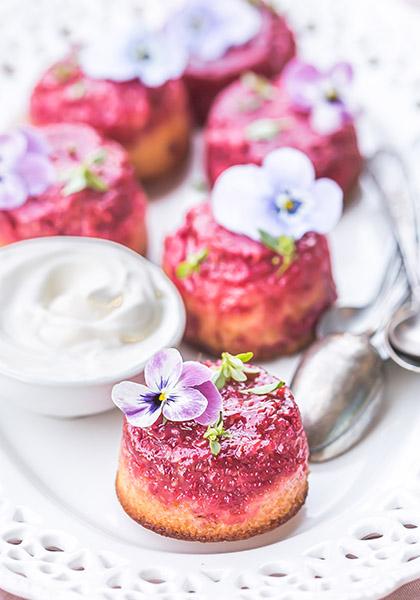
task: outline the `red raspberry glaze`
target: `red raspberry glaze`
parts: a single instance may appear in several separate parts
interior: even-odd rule
[[[318,177],[329,177],[338,182],[346,193],[356,181],[362,169],[362,159],[358,147],[356,133],[353,123],[349,122],[336,131],[327,135],[318,133],[311,128],[309,116],[295,110],[280,77],[273,84],[273,98],[262,102],[247,85],[240,81],[234,83],[219,95],[211,109],[205,134],[206,166],[209,179],[212,184],[225,169],[236,164],[261,164],[265,156],[274,149],[288,146],[296,148],[307,154],[313,163]],[[252,122],[263,118],[284,119],[284,127],[272,139],[259,141],[249,139],[246,129]]]
[[[161,420],[148,429],[137,428],[125,422],[123,432],[122,451],[132,478],[139,478],[146,483],[149,493],[155,496],[165,505],[174,507],[185,500],[195,509],[196,514],[213,519],[220,517],[226,522],[239,522],[250,514],[245,510],[251,502],[265,493],[270,487],[285,481],[300,469],[307,473],[308,447],[299,412],[290,390],[286,387],[264,396],[244,393],[248,388],[273,382],[277,379],[261,369],[259,374],[242,383],[230,382],[220,391],[223,398],[224,426],[231,436],[220,439],[221,451],[217,457],[212,456],[208,441],[203,438],[206,428],[193,422],[163,424]]]
[[[196,59],[191,62],[187,69],[184,79],[190,93],[191,103],[199,121],[203,122],[217,93],[238,78],[240,74],[251,70],[267,77],[271,77],[279,73],[285,65],[295,54],[296,49],[293,34],[282,17],[269,8],[263,8],[261,12],[262,16],[262,25],[259,33],[245,45],[231,48],[226,54],[219,59],[208,62]]]
[[[220,226],[214,221],[209,204],[201,204],[190,210],[182,227],[165,241],[164,269],[177,286],[187,307],[187,339],[216,353],[225,349],[234,353],[246,348],[260,357],[268,357],[293,352],[308,342],[319,315],[336,299],[335,285],[332,278],[328,246],[325,236],[310,232],[297,242],[297,256],[293,263],[283,274],[279,274],[280,258],[262,244],[247,237],[233,233]],[[199,272],[183,279],[177,278],[176,267],[190,255],[204,248],[208,249],[208,255],[200,267]]]
[[[72,124],[57,124],[38,129],[45,136],[51,150],[50,156],[57,170],[57,183],[53,184],[43,193],[38,196],[29,198],[24,205],[16,209],[0,211],[0,244],[36,237],[55,235],[78,235],[105,238],[130,246],[139,251],[145,251],[146,244],[145,217],[147,199],[134,175],[133,169],[127,158],[127,154],[119,144],[104,139],[89,126]],[[108,190],[104,192],[95,191],[89,188],[67,196],[63,194],[63,183],[59,179],[60,175],[65,173],[96,153],[99,149],[104,150],[104,162],[94,167],[95,171],[108,186]]]
[[[34,89],[30,103],[30,114],[32,122],[39,125],[60,122],[72,122],[85,123],[92,126],[104,135],[125,145],[135,142],[140,134],[148,131],[167,119],[169,115],[187,111],[187,98],[185,88],[181,80],[170,81],[158,88],[147,88],[138,79],[125,82],[92,79],[83,73],[74,58],[70,57],[52,66],[44,75]]]

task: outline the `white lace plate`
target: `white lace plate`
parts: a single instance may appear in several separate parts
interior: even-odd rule
[[[16,407],[0,405],[0,477],[4,488],[0,495],[0,588],[34,600],[225,600],[377,600],[405,582],[420,576],[420,404],[418,400],[418,378],[390,365],[387,370],[387,393],[382,414],[368,437],[349,453],[333,462],[312,466],[309,497],[303,510],[284,527],[244,542],[205,545],[170,540],[144,530],[129,519],[120,508],[113,491],[122,416],[116,412],[83,419],[56,420],[20,412]],[[402,0],[284,0],[281,4],[299,34],[302,51],[311,59],[327,63],[346,58],[355,64],[357,73],[356,96],[371,119],[377,121],[392,141],[404,149],[420,134],[420,9]],[[0,0],[0,126],[4,127],[17,120],[24,110],[28,91],[42,69],[65,51],[69,43],[88,38],[96,27],[108,27],[116,20],[130,19],[147,8],[147,18],[158,19],[171,0]],[[388,232],[375,197],[364,195],[350,207],[331,239],[337,280],[342,300],[361,303],[373,292],[388,250]],[[186,208],[201,197],[192,184],[202,177],[200,169],[201,143],[197,138],[195,157],[188,177],[170,190],[152,190],[156,198],[150,207],[152,258],[158,262],[162,238],[179,223]],[[268,367],[288,381],[297,358],[270,362]],[[368,152],[378,140],[365,138]]]

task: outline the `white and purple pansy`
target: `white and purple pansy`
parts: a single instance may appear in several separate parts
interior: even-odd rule
[[[120,82],[138,79],[147,87],[158,87],[170,80],[179,78],[185,70],[188,60],[188,55],[184,45],[170,26],[158,31],[137,27],[129,30],[120,28],[114,31],[112,35],[101,35],[80,51],[79,58],[80,66],[85,74],[95,79],[107,79]]]
[[[193,60],[211,61],[220,58],[231,48],[245,44],[255,37],[261,29],[262,19],[261,12],[247,0],[187,0],[186,4],[171,18],[170,27],[182,41]]]
[[[49,155],[49,148],[43,136],[31,128],[21,128],[12,132],[0,135],[0,210],[11,210],[22,206],[30,196],[42,194],[56,179],[55,169]]]
[[[222,398],[212,379],[214,374],[207,366],[195,361],[183,361],[180,352],[173,348],[161,350],[146,363],[144,374],[146,385],[125,381],[113,387],[112,400],[125,415],[129,423],[137,427],[146,428],[154,424],[161,415],[169,421],[181,422],[194,420],[201,425],[209,425],[214,423],[218,420],[222,407]]]
[[[316,131],[323,134],[330,133],[338,129],[344,124],[352,119],[350,92],[351,84],[353,77],[353,70],[350,64],[346,62],[340,62],[324,72],[313,65],[296,60],[291,63],[286,69],[284,76],[285,85],[294,106],[297,110],[309,113],[312,127]]]
[[[342,213],[343,193],[339,185],[331,179],[325,178],[315,179],[315,171],[311,160],[301,151],[291,148],[280,148],[268,154],[261,167],[254,165],[240,165],[231,167],[221,174],[216,183],[211,196],[213,215],[217,223],[231,231],[260,241],[265,233],[276,239],[285,236],[297,240],[310,231],[325,233],[331,230],[338,222]]]

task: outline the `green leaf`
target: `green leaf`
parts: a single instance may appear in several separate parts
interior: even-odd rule
[[[78,100],[82,98],[86,95],[87,91],[86,84],[82,81],[78,81],[72,85],[67,88],[67,92],[69,97],[74,100]]]
[[[247,352],[245,353],[241,353],[236,355],[236,358],[240,360],[243,364],[244,363],[248,362],[253,358],[254,354],[253,352]]]
[[[105,181],[90,168],[86,163],[82,163],[67,173],[63,178],[65,185],[63,188],[63,194],[67,196],[76,193],[80,192],[86,189],[92,189],[96,191],[103,192],[108,191],[108,186]]]
[[[213,456],[217,456],[220,452],[221,448],[221,445],[219,441],[215,440],[211,440],[209,446],[210,444],[210,449]]]
[[[288,269],[296,257],[296,245],[294,239],[289,236],[282,235],[277,238],[262,230],[259,230],[261,243],[277,254],[283,257],[283,261],[279,268],[279,273],[282,274]]]
[[[245,136],[251,141],[269,141],[275,138],[283,129],[284,119],[278,119],[262,118],[253,121],[245,127]]]
[[[256,94],[260,99],[265,100],[269,100],[273,98],[275,91],[275,89],[271,82],[266,78],[253,72],[248,72],[243,74],[241,78],[243,85]]]
[[[215,457],[220,453],[221,447],[219,440],[221,438],[230,436],[230,433],[224,429],[222,412],[220,412],[217,420],[214,425],[209,425],[206,431],[203,435],[204,439],[208,439],[211,452]]]
[[[285,386],[285,382],[283,381],[275,381],[275,382],[261,386],[251,388],[245,391],[245,393],[252,394],[261,395],[265,395],[270,394],[277,390]]]
[[[102,179],[95,173],[90,169],[86,167],[85,170],[85,178],[87,185],[87,187],[100,192],[104,192],[108,190],[108,186],[104,180]]]
[[[198,273],[202,264],[208,256],[208,248],[203,248],[197,252],[189,254],[185,260],[178,264],[176,270],[176,274],[178,278],[182,279],[191,275],[194,273]]]
[[[57,81],[61,83],[65,83],[71,79],[75,75],[76,71],[76,65],[72,63],[60,63],[53,68],[53,74]]]
[[[227,352],[223,352],[221,356],[221,363],[217,368],[213,377],[213,381],[219,390],[223,388],[228,380],[233,380],[239,382],[243,382],[247,380],[247,374],[255,373],[259,372],[259,369],[244,364],[253,358],[253,352],[242,353],[235,355],[233,355]]]

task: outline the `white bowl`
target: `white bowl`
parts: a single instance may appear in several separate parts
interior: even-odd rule
[[[124,246],[105,240],[93,238],[63,237],[39,238],[18,242],[0,249],[0,261],[15,251],[28,250],[39,244],[51,244],[52,249],[59,240],[72,244],[106,245],[130,254],[131,260],[134,255],[138,261],[142,261],[159,285],[159,289],[166,293],[168,298],[167,313],[163,315],[158,347],[139,357],[138,362],[121,371],[99,377],[85,377],[68,381],[42,375],[25,374],[24,368],[20,369],[20,365],[14,365],[13,371],[0,364],[0,401],[18,404],[29,411],[56,417],[78,417],[104,412],[114,407],[111,398],[112,386],[123,380],[143,381],[142,375],[146,362],[158,351],[163,348],[177,346],[181,340],[185,329],[186,317],[184,305],[179,292],[161,268]],[[0,298],[2,292],[0,282]]]

